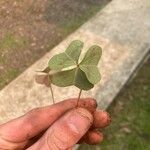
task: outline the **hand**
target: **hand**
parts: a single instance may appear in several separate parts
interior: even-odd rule
[[[96,109],[96,101],[92,99],[88,98],[80,100],[78,108],[75,108],[76,104],[76,99],[71,99],[63,101],[53,105],[34,109],[29,112],[23,116],[16,119],[12,120],[7,123],[0,125],[0,150],[20,150],[24,149],[33,150],[57,150],[61,149],[66,150],[70,150],[76,143],[80,143],[84,142],[90,144],[97,144],[103,140],[103,134],[95,129],[106,127],[110,123],[111,119],[107,113]]]

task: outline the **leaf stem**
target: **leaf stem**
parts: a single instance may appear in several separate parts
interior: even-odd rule
[[[76,107],[78,107],[80,98],[81,97],[82,89],[80,89],[77,101],[77,103]]]
[[[54,96],[53,87],[52,89],[51,80],[49,75],[48,73],[49,86],[50,89],[53,102],[53,105],[55,103]]]

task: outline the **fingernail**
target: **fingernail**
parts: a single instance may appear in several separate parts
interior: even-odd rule
[[[74,110],[73,113],[72,112],[67,120],[68,120],[68,125],[72,131],[77,133],[80,134],[81,134],[87,131],[90,127],[93,121],[93,117],[89,111],[85,109],[81,108],[78,108]]]

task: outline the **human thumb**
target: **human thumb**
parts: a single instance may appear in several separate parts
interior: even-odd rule
[[[44,149],[53,150],[61,150],[59,149],[66,150],[72,148],[81,138],[88,130],[91,126],[93,121],[93,117],[91,113],[87,110],[83,108],[77,108],[69,111],[64,115],[50,127],[40,140],[35,143],[31,148],[33,150],[37,150],[35,149],[42,150],[46,150]]]

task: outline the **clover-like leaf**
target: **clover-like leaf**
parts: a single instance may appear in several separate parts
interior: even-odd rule
[[[98,71],[97,65],[101,56],[102,52],[102,51],[100,47],[96,45],[92,45],[94,46],[91,46],[85,55],[83,59],[79,65],[80,69],[86,74],[86,76],[90,83],[95,84],[99,81],[101,77],[100,76],[99,69]]]
[[[73,85],[74,85],[79,88],[83,90],[88,90],[92,88],[93,88],[94,85],[89,82],[84,72],[79,68],[75,68],[70,70],[64,71],[62,71],[55,74],[50,75],[51,83],[52,83],[57,86],[62,87]]]
[[[61,53],[59,54],[58,54],[52,57],[49,62],[49,68],[51,68],[53,70],[60,70],[64,68],[70,67],[71,66],[76,65],[76,63],[72,58],[68,57],[69,56],[65,53]]]
[[[65,52],[66,52],[67,55],[77,63],[78,63],[79,57],[81,53],[81,49],[83,48],[83,42],[82,42],[78,40],[73,40],[75,41],[72,41],[68,47]]]
[[[55,85],[62,87],[73,85],[83,90],[88,90],[92,88],[93,88],[94,84],[96,84],[100,79],[100,74],[98,69],[96,65],[97,65],[101,56],[101,49],[99,46],[95,45],[94,45],[92,46],[91,46],[85,55],[85,56],[79,65],[76,64],[76,68],[70,70],[62,71],[55,73],[52,75],[50,75],[51,82]],[[49,67],[52,69],[61,69],[68,67],[77,63],[80,55],[83,44],[81,41],[76,40],[71,43],[65,52],[57,55],[52,58],[49,63]],[[58,59],[63,58],[60,60]]]
[[[78,62],[79,57],[81,53],[81,50],[83,46],[83,42],[79,41],[80,40],[76,40],[72,42],[71,43],[68,47],[65,52],[58,54],[52,57],[49,61],[49,68],[53,70],[61,70],[61,69],[69,67],[77,64]]]
[[[55,74],[50,75],[51,82],[55,85],[60,87],[64,87],[68,86],[73,85],[74,81],[74,77],[75,75],[76,69],[70,69],[72,70],[62,71]]]
[[[93,45],[93,47],[92,45],[86,53],[81,63],[79,64],[82,65],[97,65],[100,59],[102,52],[102,51],[101,47],[97,46],[98,45]]]
[[[92,65],[94,66],[86,65],[80,65],[80,69],[86,74],[86,76],[90,83],[95,84],[100,81],[101,76],[97,67],[97,66]]]
[[[95,86],[89,82],[84,72],[79,68],[77,68],[75,77],[74,84],[75,86],[82,90],[89,90]]]
[[[80,63],[79,62],[78,63],[81,52],[82,47],[83,49],[83,42],[82,42],[78,40],[73,40],[70,44],[65,51],[65,52],[58,54],[54,56],[49,60],[48,67],[46,68],[42,71],[39,72],[44,73],[46,74],[42,75],[37,75],[36,78],[36,82],[40,84],[43,84],[49,87],[52,95],[53,102],[55,102],[54,100],[54,96],[53,92],[52,85],[53,84],[60,87],[64,87],[73,85],[79,88],[80,90],[77,102],[77,107],[81,94],[82,90],[88,90],[94,87],[94,83],[95,84],[99,81],[101,77],[97,66],[101,56],[102,52],[102,48],[96,45],[91,46]]]

